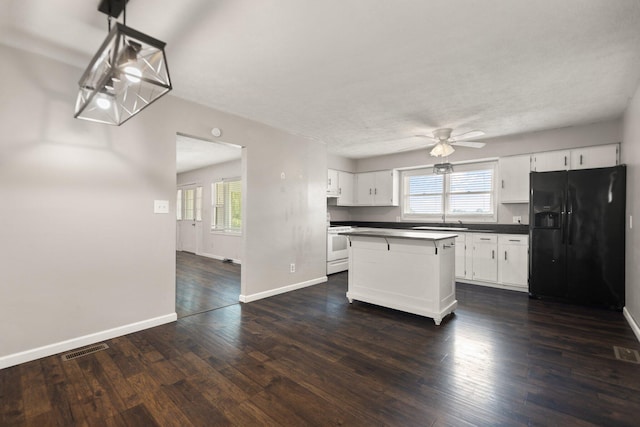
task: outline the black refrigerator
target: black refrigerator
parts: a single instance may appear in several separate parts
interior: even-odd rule
[[[553,172],[531,172],[530,177],[530,213],[529,296],[537,298],[548,298],[621,310],[625,302],[625,214],[626,166]]]

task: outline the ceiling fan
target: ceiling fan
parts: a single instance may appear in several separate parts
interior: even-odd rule
[[[430,155],[436,157],[445,157],[451,154],[455,151],[454,146],[461,146],[475,148],[481,148],[487,145],[483,142],[468,141],[468,139],[484,135],[484,132],[479,130],[474,130],[453,136],[451,134],[454,129],[448,128],[441,128],[433,131],[433,136],[423,135],[415,135],[418,137],[425,138],[434,142],[428,145],[434,148],[430,151]]]

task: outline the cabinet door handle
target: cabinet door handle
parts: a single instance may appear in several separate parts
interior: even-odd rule
[[[518,239],[509,239],[510,242],[522,242]]]
[[[480,240],[492,240],[489,238],[480,238]]]
[[[372,190],[370,187],[369,192],[369,194],[372,195]]]
[[[504,180],[501,180],[501,188],[504,189]]]
[[[374,191],[374,195],[377,195],[377,188],[375,188]]]
[[[492,259],[495,259],[495,250],[492,250]]]
[[[564,156],[564,166],[567,166],[567,156]]]
[[[331,185],[331,178],[328,178],[328,185]]]
[[[504,255],[504,259],[506,262],[507,258],[507,251],[505,251]]]
[[[338,194],[341,195],[341,188],[339,188]]]
[[[583,163],[583,156],[581,153],[580,158],[580,165],[584,164]]]

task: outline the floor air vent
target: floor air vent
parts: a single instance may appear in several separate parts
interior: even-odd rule
[[[62,361],[68,361],[74,359],[104,350],[109,348],[107,344],[103,343],[99,343],[93,345],[76,350],[62,355]]]
[[[618,360],[620,360],[637,364],[640,364],[640,356],[637,350],[630,349],[622,347],[614,346],[614,350],[615,356]]]

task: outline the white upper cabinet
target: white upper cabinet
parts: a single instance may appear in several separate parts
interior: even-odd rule
[[[373,205],[373,200],[375,185],[375,172],[369,172],[365,173],[360,173],[356,174],[356,178],[355,205]]]
[[[619,144],[604,145],[564,150],[536,153],[532,155],[532,161],[531,170],[538,172],[568,170],[598,168],[615,166],[619,164]]]
[[[328,169],[327,186],[327,195],[337,196],[338,194],[338,170]]]
[[[361,173],[356,174],[356,197],[355,204],[361,206],[399,206],[399,184],[397,171],[391,170],[382,171]]]
[[[354,204],[354,183],[355,179],[353,173],[338,171],[338,192],[337,205],[342,206],[350,206]]]
[[[531,155],[522,155],[520,156],[513,156],[500,158],[498,163],[500,176],[500,203],[529,203],[529,174],[531,166]]]
[[[608,145],[589,147],[571,150],[571,169],[585,169],[615,166],[619,163],[619,153],[618,144],[611,144],[613,145]]]
[[[542,172],[551,171],[570,170],[571,150],[561,150],[559,151],[555,151],[536,153],[532,155],[531,171]]]

